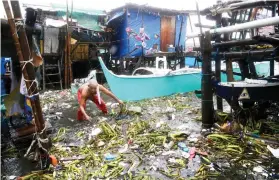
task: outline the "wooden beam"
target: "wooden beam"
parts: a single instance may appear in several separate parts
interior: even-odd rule
[[[215,61],[215,75],[217,82],[221,82],[221,58],[218,56],[216,56]],[[218,96],[216,96],[217,105],[217,109],[220,111],[223,111],[223,107],[222,98]],[[217,15],[216,20],[216,27],[220,27],[221,25],[221,21],[222,15],[218,14],[220,15]],[[221,42],[221,35],[217,34],[219,35],[216,35],[215,42],[217,43]]]
[[[219,56],[229,58],[244,58],[258,56],[272,56],[274,52],[275,48],[270,48],[268,49],[259,50],[247,51],[230,52],[223,52],[218,54]],[[275,56],[279,53],[277,52],[276,52]]]

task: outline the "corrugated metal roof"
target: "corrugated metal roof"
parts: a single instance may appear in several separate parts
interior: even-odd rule
[[[35,9],[42,9],[44,11],[62,11],[66,12],[66,5],[60,4],[51,3],[39,4],[31,4],[23,3],[23,7],[25,8],[29,7]],[[73,12],[77,12],[84,13],[90,15],[102,16],[106,16],[107,15],[105,11],[101,10],[99,10],[88,8],[75,8],[74,6],[73,11]],[[69,6],[69,11],[71,10],[71,6]]]
[[[150,11],[157,12],[164,14],[178,15],[179,14],[197,14],[197,11],[195,10],[179,10],[164,8],[160,8],[147,5],[141,5],[133,3],[126,3],[125,5],[111,10],[110,13],[120,10],[124,8],[139,8]]]

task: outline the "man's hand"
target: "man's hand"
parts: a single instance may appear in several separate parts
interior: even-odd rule
[[[123,104],[123,101],[119,100],[114,94],[107,89],[101,85],[99,85],[100,91],[101,91],[112,98],[122,106],[123,106],[124,102]]]
[[[85,116],[85,120],[89,120],[87,121],[91,120],[91,117],[87,115]]]

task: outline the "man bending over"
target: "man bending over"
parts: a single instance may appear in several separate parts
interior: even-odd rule
[[[101,111],[105,114],[107,114],[107,108],[104,101],[101,99],[100,95],[100,91],[109,96],[119,103],[121,106],[123,103],[123,102],[117,98],[114,94],[104,87],[97,82],[97,81],[93,79],[88,82],[82,85],[78,90],[77,97],[78,97],[79,107],[77,114],[77,120],[87,120],[91,119],[85,111],[86,107],[86,101],[89,100],[93,101]]]

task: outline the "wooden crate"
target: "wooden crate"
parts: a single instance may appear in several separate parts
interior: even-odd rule
[[[78,44],[76,48],[76,45],[71,45],[71,52],[72,52],[71,56],[71,60],[75,61],[84,60],[88,60],[88,55],[89,45],[87,44],[79,44],[79,46]],[[73,50],[74,48],[74,52]]]

